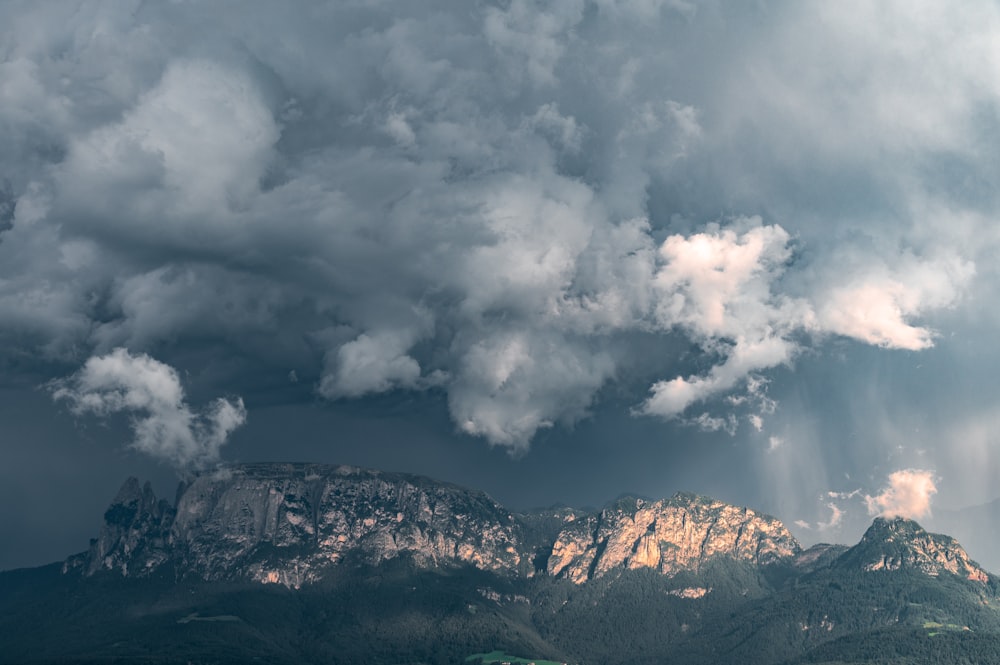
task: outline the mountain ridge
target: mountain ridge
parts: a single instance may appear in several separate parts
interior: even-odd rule
[[[634,665],[653,662],[698,665],[738,662],[750,665],[1000,663],[1000,581],[972,561],[954,538],[930,533],[913,521],[878,518],[855,546],[819,544],[803,550],[777,518],[688,492],[660,500],[624,496],[593,512],[558,506],[524,513],[508,510],[485,493],[419,476],[336,465],[266,464],[233,467],[185,481],[172,506],[135,478],[126,480],[105,513],[104,526],[89,550],[58,565],[0,573],[0,663],[90,664],[245,663],[456,663],[478,654],[502,653],[577,665]]]
[[[125,576],[143,576],[169,563],[182,575],[192,574],[207,579],[245,579],[296,587],[318,581],[333,567],[346,560],[376,565],[405,554],[426,567],[470,564],[483,570],[518,576],[549,575],[581,584],[619,570],[649,568],[667,576],[698,571],[709,559],[721,558],[764,566],[781,563],[803,570],[829,566],[860,566],[866,570],[913,568],[931,576],[947,572],[983,584],[991,577],[950,537],[929,533],[912,520],[877,518],[857,545],[804,550],[780,520],[770,515],[685,491],[660,500],[624,495],[592,513],[566,507],[523,512],[510,511],[484,492],[418,475],[339,465],[303,463],[259,463],[232,466],[192,478],[179,486],[174,506],[156,497],[148,483],[142,487],[136,478],[128,478],[105,513],[104,525],[88,552],[68,558],[63,568],[91,575],[100,570],[114,570]]]

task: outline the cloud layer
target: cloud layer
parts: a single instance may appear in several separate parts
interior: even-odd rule
[[[704,429],[734,431],[739,421],[761,432],[774,405],[765,392],[770,371],[837,336],[888,349],[920,351],[936,343],[932,317],[961,303],[998,237],[990,224],[996,161],[983,151],[1000,94],[995,75],[1000,12],[988,2],[941,14],[931,3],[778,4],[772,16],[744,4],[665,2],[469,3],[428,1],[402,7],[360,2],[303,5],[293,12],[269,3],[8,3],[0,12],[4,59],[0,65],[0,341],[13,352],[86,365],[62,390],[78,410],[141,409],[153,421],[137,430],[136,446],[179,462],[212,458],[243,410],[221,401],[200,427],[182,400],[126,383],[125,375],[177,377],[141,353],[209,342],[313,377],[320,396],[343,401],[398,390],[443,390],[457,430],[523,452],[539,430],[585,418],[611,383],[632,388],[628,368],[647,367],[633,407],[636,414],[681,419]],[[962,49],[943,48],[928,71],[924,40],[949,46],[943,35],[961,35]],[[706,51],[728,21],[756,26]],[[661,351],[639,358],[635,337],[651,338]]]

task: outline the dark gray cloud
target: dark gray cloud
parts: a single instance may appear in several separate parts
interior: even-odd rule
[[[81,386],[90,366],[118,355],[162,368],[204,405],[222,394],[247,401],[248,423],[233,439],[255,440],[254,407],[280,402],[364,413],[367,405],[412,398],[448,413],[440,432],[465,446],[489,444],[516,454],[523,470],[537,464],[550,437],[593,438],[609,417],[686,439],[694,451],[707,440],[729,440],[753,471],[746,499],[829,531],[851,520],[830,517],[831,492],[877,496],[893,472],[911,468],[937,473],[938,502],[983,502],[993,495],[958,459],[982,458],[993,464],[989,401],[967,395],[976,380],[947,394],[911,367],[922,362],[960,374],[995,366],[996,353],[964,354],[960,339],[992,331],[998,164],[988,148],[997,130],[1000,11],[985,1],[945,10],[930,3],[758,3],[584,0],[551,6],[526,0],[470,3],[426,1],[418,3],[199,3],[13,2],[0,10],[0,339],[8,384],[33,363],[47,380],[71,377],[62,387],[79,413],[109,386]],[[222,448],[205,423],[186,430],[210,459]],[[197,418],[180,398],[141,417]],[[914,438],[897,420],[926,414],[940,414]],[[619,454],[640,460],[650,449],[626,435]],[[863,504],[835,508],[867,519]],[[695,469],[698,453],[676,454]]]

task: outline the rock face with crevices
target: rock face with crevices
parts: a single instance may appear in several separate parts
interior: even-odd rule
[[[667,576],[683,571],[698,571],[707,560],[722,557],[759,564],[768,564],[793,556],[800,551],[800,546],[783,524],[774,518],[707,498],[688,494],[678,494],[670,499],[655,501],[634,498],[622,499],[599,513],[575,520],[564,528],[555,541],[547,568],[550,575],[565,577],[577,583],[600,577],[616,569],[652,568]]]
[[[105,526],[83,564],[88,573],[113,569],[125,575],[148,574],[169,561],[181,575],[194,574],[206,580],[242,578],[295,587],[321,579],[326,570],[347,558],[374,565],[405,554],[424,567],[468,563],[485,570],[514,573],[523,568],[520,526],[511,513],[484,494],[420,477],[339,466],[300,464],[251,464],[196,478],[178,492],[177,508],[161,507],[149,489],[138,491],[138,481],[130,478],[107,512]]]
[[[89,552],[83,557],[76,557],[67,562],[84,566],[86,573],[91,574],[103,569],[118,569],[125,575],[139,575],[156,569],[169,560],[170,527],[173,522],[174,510],[165,500],[157,500],[149,483],[141,488],[137,478],[128,478],[104,514],[104,522],[98,538],[92,540]]]
[[[911,520],[877,518],[855,547],[818,545],[805,552],[778,519],[694,494],[678,494],[668,500],[622,499],[593,514],[562,507],[516,515],[483,493],[418,476],[319,464],[247,464],[199,476],[179,488],[175,505],[156,498],[151,488],[130,477],[105,513],[104,524],[88,552],[69,558],[63,568],[92,575],[105,570],[136,578],[167,570],[179,577],[194,576],[207,580],[250,580],[296,587],[321,580],[333,567],[349,562],[374,566],[403,556],[423,569],[467,565],[512,577],[545,573],[579,584],[620,570],[651,569],[670,577],[682,571],[699,572],[708,561],[721,558],[760,566],[782,562],[802,572],[830,568],[876,571],[915,570],[931,576],[952,575],[983,585],[991,578],[952,537],[928,533]]]
[[[887,519],[880,517],[875,519],[858,544],[846,551],[836,562],[837,567],[859,568],[868,572],[883,571],[914,570],[933,577],[949,574],[977,583],[986,584],[989,579],[988,573],[967,555],[965,550],[955,539],[945,535],[929,533],[914,521],[899,517]]]
[[[560,507],[516,516],[485,494],[423,477],[338,466],[307,464],[247,464],[197,477],[179,489],[175,506],[157,500],[148,484],[142,489],[134,478],[127,481],[106,513],[105,524],[89,552],[66,561],[65,570],[82,569],[85,574],[114,570],[126,576],[141,576],[168,569],[179,578],[192,575],[207,580],[246,579],[295,587],[321,580],[332,568],[347,562],[375,565],[404,556],[422,568],[468,565],[507,576],[546,573],[581,583],[619,569],[651,568],[669,576],[683,570],[698,572],[703,563],[718,556],[758,564],[774,563],[799,553],[799,545],[779,521],[752,511],[694,495],[680,494],[668,500],[623,499],[594,514]]]

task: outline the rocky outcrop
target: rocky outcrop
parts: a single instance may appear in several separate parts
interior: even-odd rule
[[[848,550],[837,560],[836,565],[842,567],[860,568],[866,571],[916,570],[930,576],[938,576],[945,573],[961,577],[970,581],[986,584],[989,579],[988,573],[968,556],[966,552],[956,540],[946,535],[929,533],[914,521],[902,518],[876,518],[858,544]]]
[[[106,513],[105,525],[88,554],[70,560],[66,566],[81,568],[89,574],[106,569],[133,576],[149,574],[167,563],[178,576],[193,574],[204,579],[247,579],[296,587],[321,579],[330,568],[346,561],[375,565],[402,555],[425,567],[469,564],[493,572],[530,575],[537,571],[581,582],[620,568],[652,568],[669,576],[682,570],[697,571],[705,561],[718,556],[764,564],[797,554],[799,546],[779,521],[742,508],[684,493],[664,501],[624,499],[597,513],[586,514],[564,507],[515,516],[485,494],[420,477],[339,466],[303,464],[250,464],[199,476],[179,489],[176,507],[155,499],[149,486],[141,489],[136,479],[129,479]]]
[[[149,573],[169,560],[181,575],[193,573],[205,579],[247,578],[295,587],[320,579],[328,568],[348,558],[373,565],[406,554],[422,565],[471,564],[485,570],[515,572],[521,569],[520,528],[513,515],[484,494],[414,476],[327,465],[260,464],[246,465],[196,478],[179,492],[176,510],[159,509],[148,487],[137,495],[137,481],[130,478],[106,515],[107,522],[86,563],[86,571],[115,570],[128,575]]]
[[[668,576],[683,571],[698,571],[705,562],[716,557],[724,557],[756,564],[767,564],[793,556],[801,550],[797,542],[778,519],[710,499],[689,494],[678,494],[669,500],[651,501],[635,498],[623,499],[596,514],[574,520],[561,531],[553,545],[547,568],[549,574],[565,577],[577,583],[596,578],[616,569],[652,568]]]
[[[137,478],[131,477],[124,484],[104,514],[104,522],[98,538],[91,540],[90,549],[85,555],[71,558],[64,568],[83,567],[87,574],[92,574],[100,570],[119,570],[126,575],[140,575],[155,569],[169,560],[170,527],[175,512],[165,500],[157,500],[149,483],[141,488]]]

